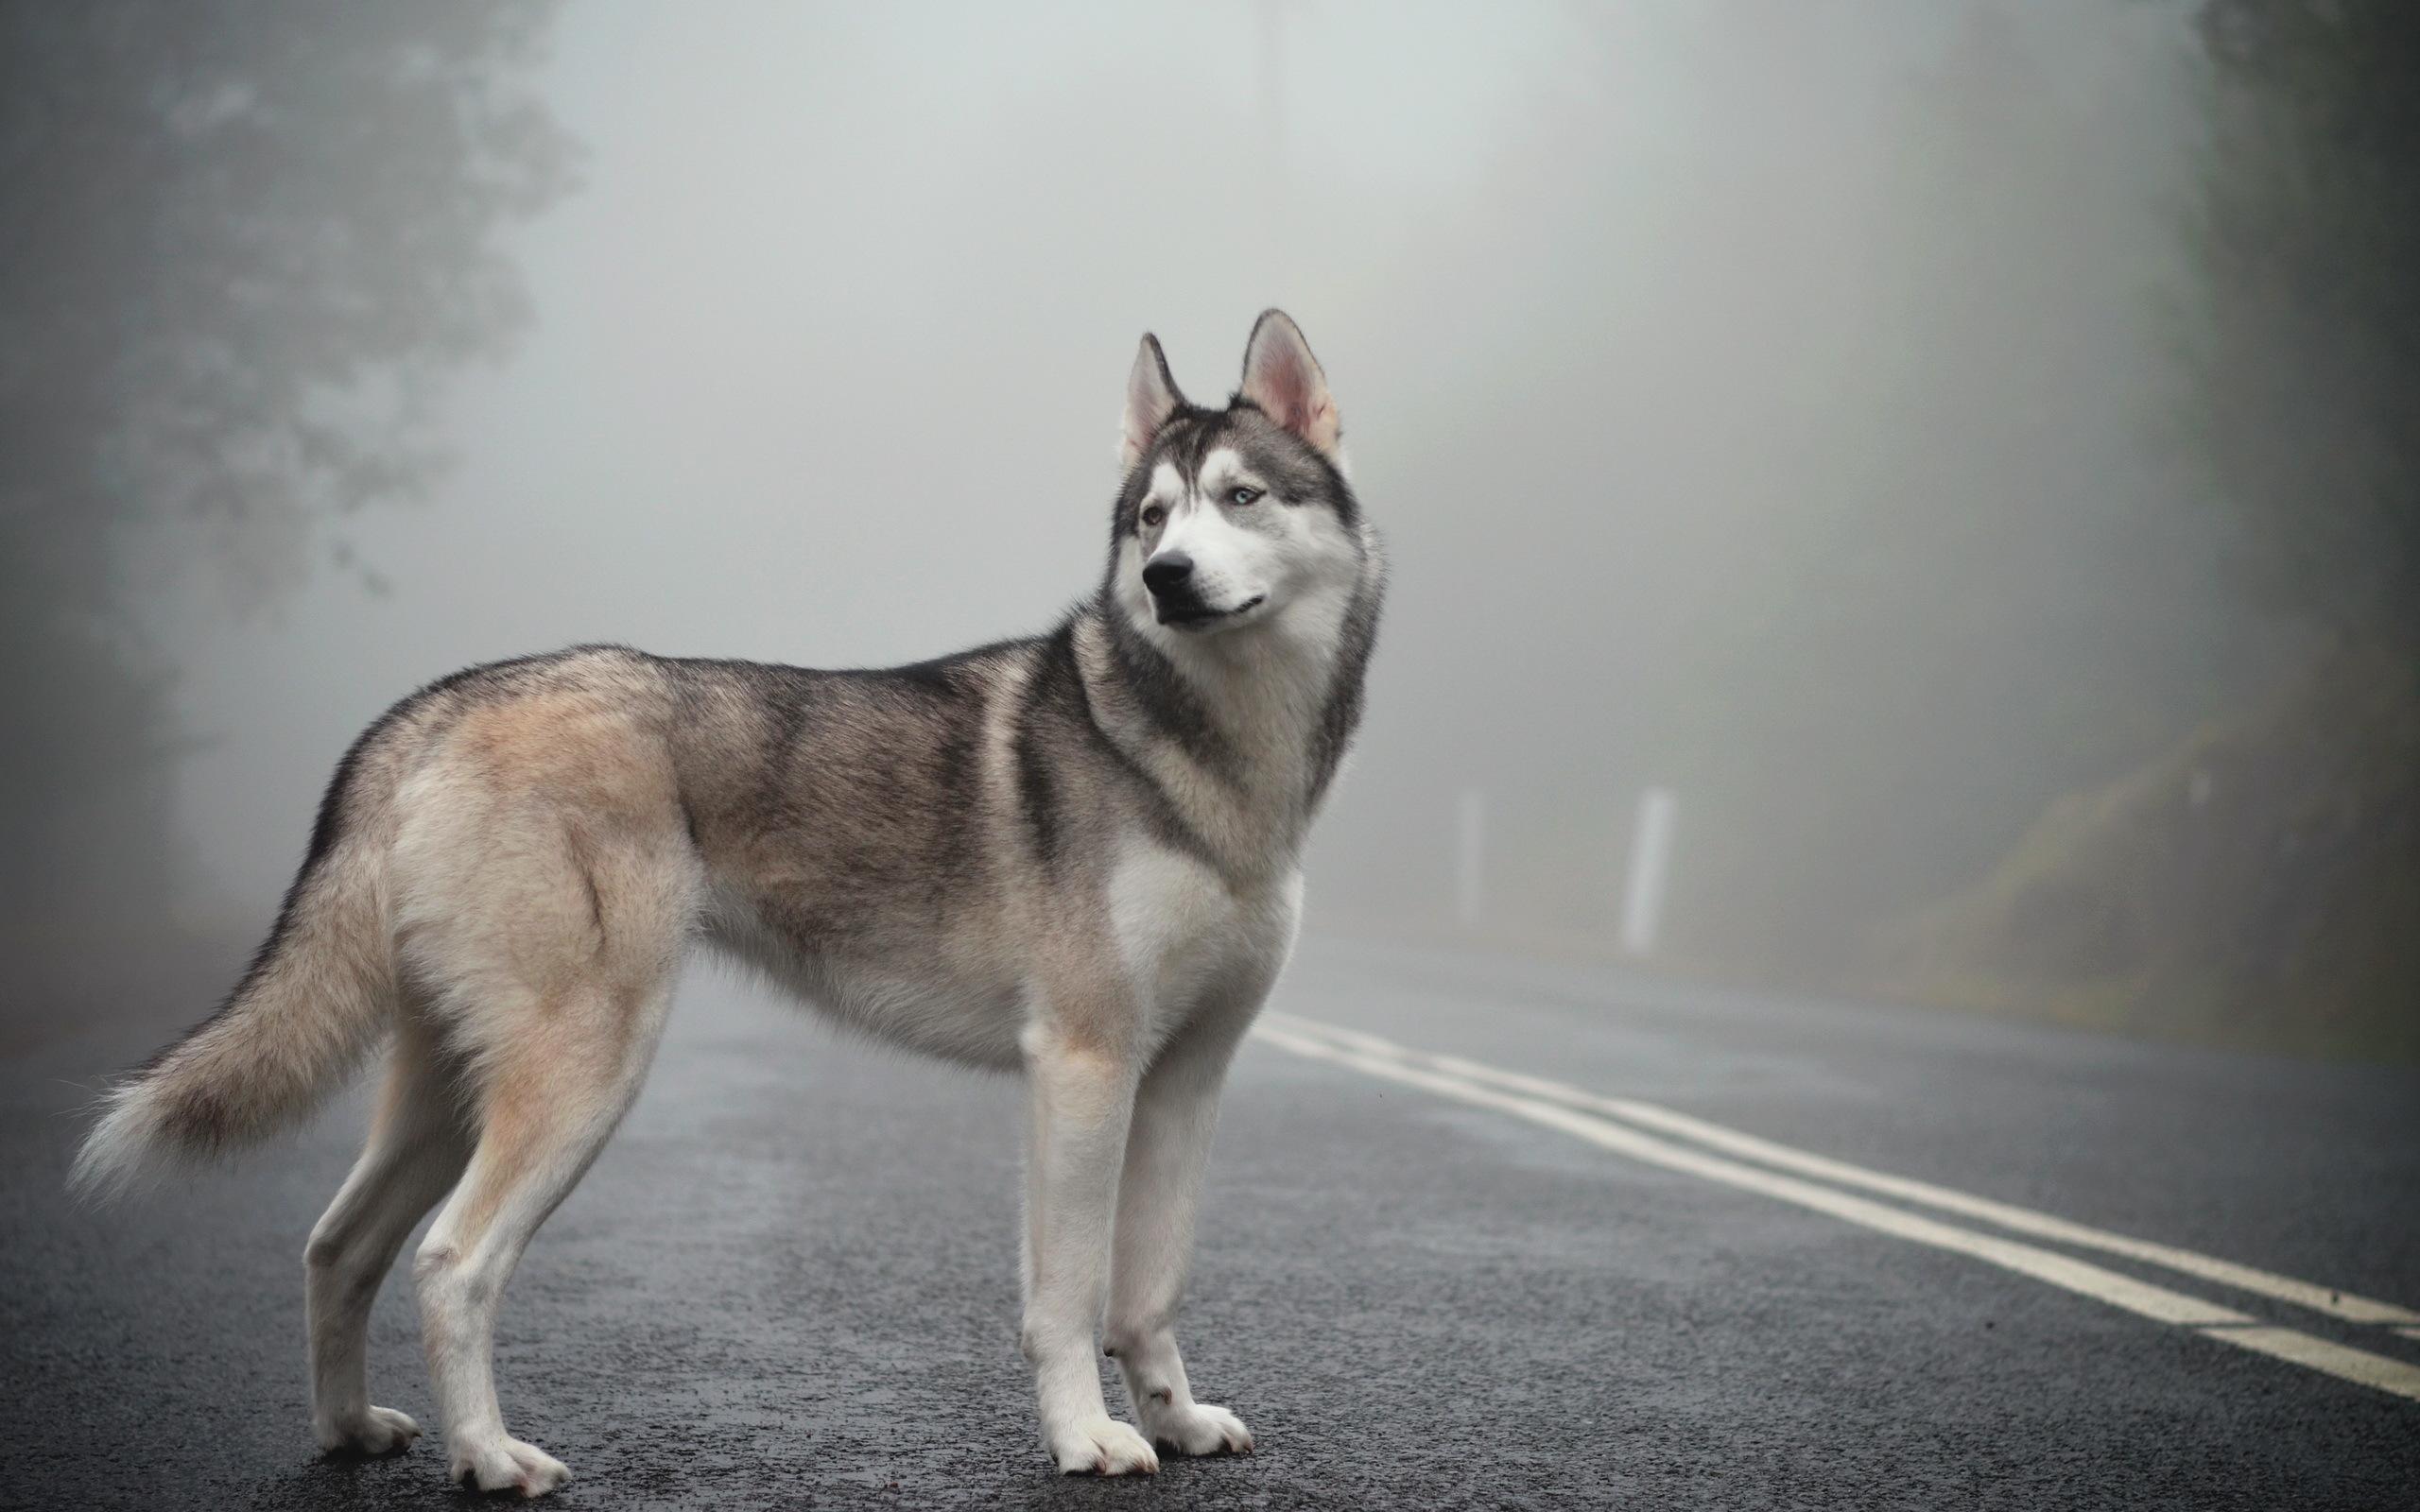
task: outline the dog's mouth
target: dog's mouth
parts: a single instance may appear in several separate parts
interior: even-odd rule
[[[1161,625],[1183,630],[1198,631],[1239,618],[1261,606],[1266,600],[1266,594],[1257,594],[1229,609],[1217,609],[1196,603],[1171,603],[1166,599],[1155,599],[1154,604],[1156,619]]]

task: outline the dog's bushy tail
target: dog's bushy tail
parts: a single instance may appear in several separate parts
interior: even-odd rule
[[[72,1190],[96,1199],[112,1198],[179,1167],[256,1142],[302,1119],[344,1082],[392,1026],[397,991],[389,909],[385,843],[347,823],[347,773],[341,770],[324,803],[310,853],[285,898],[275,927],[219,1011],[112,1088],[68,1178]]]

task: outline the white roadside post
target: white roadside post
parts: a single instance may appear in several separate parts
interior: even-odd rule
[[[1461,926],[1472,929],[1479,923],[1483,905],[1483,852],[1485,837],[1485,799],[1482,790],[1470,787],[1460,794],[1457,856],[1457,917]]]
[[[1655,949],[1668,883],[1677,809],[1677,797],[1668,788],[1651,786],[1642,793],[1631,847],[1619,930],[1619,946],[1626,954],[1646,958]]]

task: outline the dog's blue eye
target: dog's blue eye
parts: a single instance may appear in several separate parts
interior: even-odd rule
[[[1238,507],[1250,505],[1262,496],[1262,491],[1249,487],[1237,487],[1232,490],[1229,497],[1231,504]]]

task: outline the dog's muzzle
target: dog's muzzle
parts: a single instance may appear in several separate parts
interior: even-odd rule
[[[1184,552],[1168,551],[1150,558],[1142,569],[1143,580],[1152,598],[1157,623],[1178,628],[1200,628],[1247,613],[1261,604],[1266,595],[1255,595],[1240,605],[1222,610],[1201,601],[1193,580],[1194,563]]]

